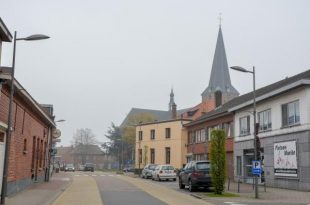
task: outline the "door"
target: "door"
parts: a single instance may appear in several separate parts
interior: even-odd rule
[[[3,175],[4,163],[5,147],[5,133],[0,131],[0,194],[2,190],[2,179]]]

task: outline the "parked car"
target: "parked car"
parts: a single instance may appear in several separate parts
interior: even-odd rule
[[[143,169],[141,175],[142,178],[147,178],[145,179],[149,178],[152,178],[152,173],[155,169],[157,165],[155,164],[147,164]]]
[[[78,167],[79,172],[80,171],[84,171],[85,168],[83,164],[82,166],[81,163]]]
[[[64,170],[65,172],[69,171],[73,171],[74,173],[75,169],[73,164],[66,164]]]
[[[92,163],[85,163],[84,167],[84,171],[89,171],[94,172],[94,164]]]
[[[175,168],[171,165],[158,165],[152,173],[152,180],[157,180],[159,181],[164,180],[168,180],[173,179],[171,180],[176,181],[176,172]]]
[[[187,185],[190,192],[194,191],[195,189],[200,187],[207,188],[211,186],[211,181],[210,168],[211,164],[209,160],[205,160],[203,161],[192,161],[186,164],[186,165],[181,171],[179,175],[179,189],[184,189]]]

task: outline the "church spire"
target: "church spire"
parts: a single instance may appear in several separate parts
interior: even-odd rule
[[[174,99],[174,95],[173,88],[171,88],[170,99],[168,107],[168,110],[171,111],[173,103],[174,104],[175,104]]]
[[[225,49],[222,32],[221,26],[221,22],[220,23],[219,30],[217,40],[215,52],[212,67],[211,74],[208,87],[206,88],[202,94],[202,101],[205,101],[209,96],[210,98],[210,94],[215,94],[215,92],[218,92],[223,98],[222,102],[219,104],[221,104],[239,95],[238,91],[232,86],[229,73],[228,66]],[[221,20],[221,16],[220,19]]]

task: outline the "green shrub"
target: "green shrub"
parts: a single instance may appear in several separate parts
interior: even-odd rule
[[[225,141],[226,135],[224,130],[217,130],[213,129],[211,133],[211,148],[210,152],[211,166],[211,170],[212,184],[214,187],[215,194],[222,194],[224,190],[224,186],[226,177],[226,160],[225,145]]]

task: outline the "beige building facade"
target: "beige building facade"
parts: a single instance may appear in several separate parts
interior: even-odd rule
[[[170,164],[177,168],[182,168],[186,161],[185,154],[186,156],[187,132],[183,126],[184,125],[192,120],[176,119],[172,119],[174,120],[160,121],[149,123],[141,124],[136,127],[136,152],[135,169],[141,169],[147,164]]]

